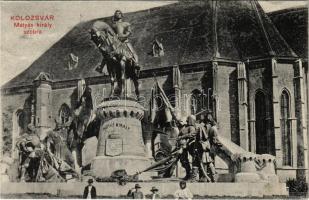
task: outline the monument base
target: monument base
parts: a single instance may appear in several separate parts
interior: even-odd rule
[[[101,119],[100,131],[98,139],[98,145],[96,155],[92,162],[92,166],[91,167],[93,176],[103,178],[110,177],[113,172],[117,170],[126,170],[128,175],[133,175],[140,171],[144,170],[152,164],[146,153],[146,149],[144,144],[141,121],[144,114],[144,109],[138,102],[128,99],[121,99],[119,100],[110,100],[102,102],[98,107],[97,114]],[[140,180],[149,179],[142,174],[143,178],[139,177]]]
[[[129,175],[133,175],[151,165],[151,163],[149,159],[144,157],[134,156],[120,156],[112,157],[102,156],[98,156],[93,159],[92,164],[92,170],[93,174],[97,177],[110,177],[113,171],[114,173],[115,169],[122,169],[126,170],[127,174]],[[142,177],[139,177],[139,180],[148,180],[151,178],[149,174],[145,173]]]
[[[254,183],[261,182],[261,180],[258,174],[256,173],[240,172],[242,173],[237,173],[235,176],[235,182],[249,182]]]

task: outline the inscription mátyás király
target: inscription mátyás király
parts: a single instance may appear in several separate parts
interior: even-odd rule
[[[111,127],[116,127],[123,128],[127,130],[130,130],[130,127],[125,124],[117,122],[113,122],[109,123],[105,123],[103,127],[103,131],[105,129],[107,129]]]

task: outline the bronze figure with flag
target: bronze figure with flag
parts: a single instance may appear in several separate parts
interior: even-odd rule
[[[179,136],[177,136],[177,140],[176,145],[169,155],[164,158],[156,159],[159,161],[152,165],[141,172],[150,171],[167,172],[171,176],[179,159],[181,164],[185,168],[186,172],[185,179],[191,179],[191,172],[192,168],[188,158],[189,154],[193,159],[193,165],[199,169],[200,177],[207,181],[211,181],[207,174],[207,170],[202,163],[203,153],[203,147],[200,142],[200,140],[197,140],[197,136],[202,135],[207,138],[205,129],[195,123],[195,116],[189,116],[187,119],[187,124],[185,124],[176,118],[175,110],[171,104],[167,96],[162,88],[155,77],[155,83],[152,89],[151,98],[149,107],[150,119],[156,128],[155,131],[156,134],[165,134],[165,126],[168,124],[172,124],[171,122],[175,123],[178,130]],[[161,132],[156,130],[161,128]]]

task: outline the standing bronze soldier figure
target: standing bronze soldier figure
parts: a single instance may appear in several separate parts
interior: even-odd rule
[[[207,163],[207,167],[209,171],[210,177],[212,182],[215,182],[215,177],[214,177],[216,173],[214,164],[215,160],[215,148],[219,147],[222,145],[218,142],[217,138],[218,132],[216,126],[216,122],[213,118],[211,114],[208,114],[206,120],[206,128],[209,144],[210,146],[206,149],[208,149],[207,151],[209,155],[209,159],[210,158]]]
[[[185,169],[186,173],[186,177],[185,175],[184,179],[187,180],[191,178],[191,168],[188,156],[189,156],[189,148],[188,148],[190,144],[194,139],[196,133],[195,126],[195,121],[194,116],[188,116],[187,119],[187,123],[180,131],[178,139],[178,145],[180,148],[180,155],[179,159],[182,166]]]

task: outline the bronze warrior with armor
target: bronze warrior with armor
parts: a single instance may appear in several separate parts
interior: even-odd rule
[[[129,41],[128,37],[132,34],[131,25],[130,23],[123,21],[123,14],[120,10],[116,10],[113,17],[112,23],[112,27],[117,35],[119,40],[124,43],[125,43],[129,50],[131,51],[136,69],[140,70],[140,68],[138,62],[138,57],[132,45]]]
[[[181,128],[178,138],[178,148],[180,148],[180,156],[179,158],[182,166],[185,170],[186,172],[186,176],[183,178],[186,179],[190,179],[191,167],[190,165],[188,155],[189,157],[189,151],[188,146],[193,142],[196,132],[194,125],[195,123],[194,116],[188,116],[187,120],[187,124],[183,125],[185,126]]]
[[[214,177],[216,173],[214,164],[215,160],[215,150],[218,146],[219,148],[222,146],[221,143],[219,143],[217,138],[218,132],[216,125],[216,122],[213,118],[211,114],[208,114],[206,120],[206,130],[208,138],[209,145],[207,149],[207,152],[209,156],[209,162],[207,162],[207,168],[209,172],[210,177],[212,182],[216,182],[215,181]]]

